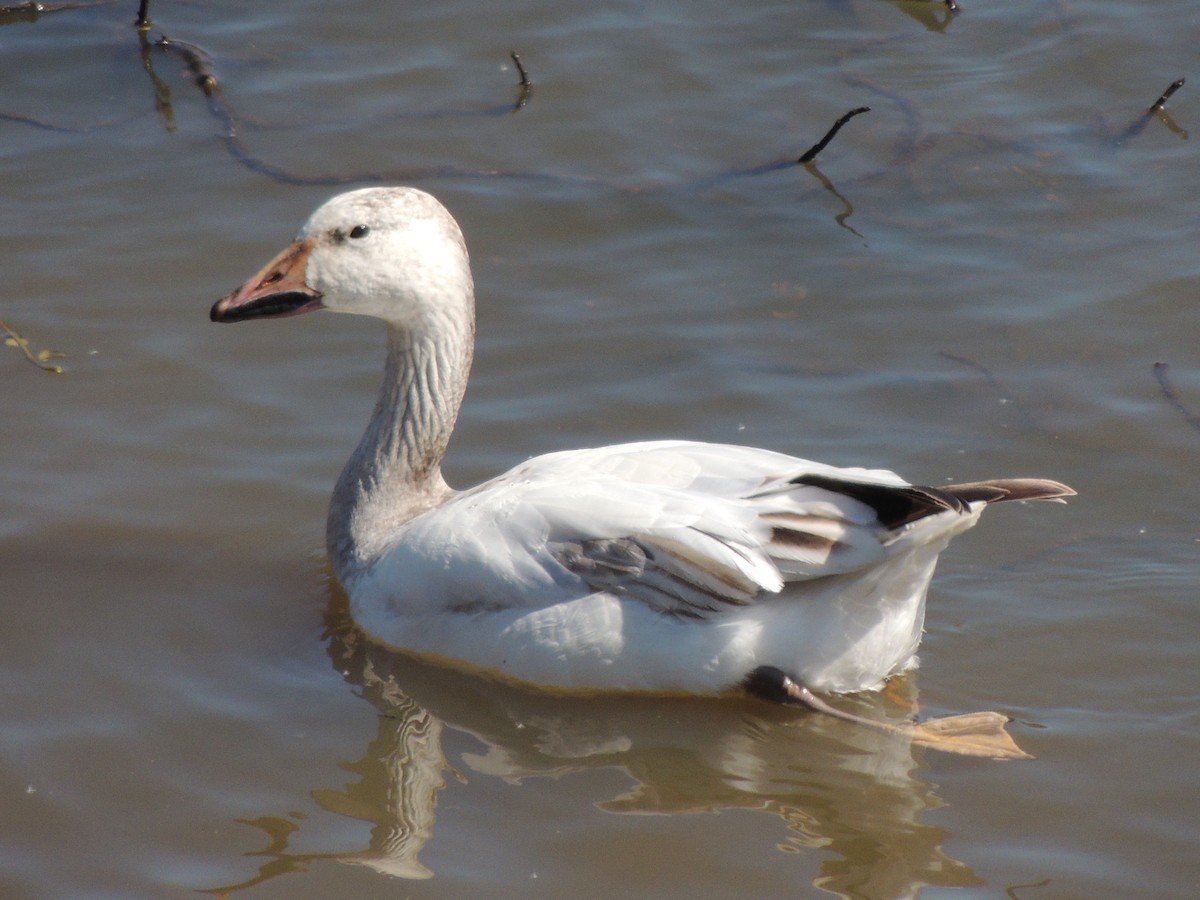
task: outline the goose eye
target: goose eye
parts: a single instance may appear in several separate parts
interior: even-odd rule
[[[354,227],[349,233],[349,237],[353,239],[361,238],[365,236],[371,231],[369,226],[360,224]]]

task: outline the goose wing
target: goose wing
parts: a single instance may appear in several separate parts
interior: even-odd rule
[[[861,571],[897,551],[899,542],[932,540],[974,521],[971,504],[951,494],[912,486],[889,471],[837,468],[753,448],[679,442],[655,442],[558,453],[536,458],[412,521],[383,562],[387,580],[407,583],[405,603],[442,603],[464,611],[537,606],[600,591],[643,603],[662,613],[685,618],[709,618],[783,590],[785,583]]]

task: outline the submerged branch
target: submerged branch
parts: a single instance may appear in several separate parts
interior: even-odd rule
[[[986,366],[971,359],[945,351],[939,351],[938,355],[948,360],[964,365],[978,372],[1002,399],[1007,395],[1002,384]]]
[[[915,20],[928,30],[938,33],[945,33],[949,26],[961,9],[956,0],[924,0],[924,2],[912,2],[912,0],[889,0],[897,9]]]
[[[1176,394],[1167,377],[1168,364],[1164,362],[1155,362],[1153,366],[1153,372],[1165,399],[1180,413],[1191,427],[1200,431],[1200,418],[1183,404]]]
[[[283,185],[336,185],[455,178],[497,178],[585,186],[602,186],[638,194],[655,187],[669,189],[670,185],[642,186],[617,183],[593,176],[437,165],[385,171],[309,174],[299,173],[259,157],[245,143],[241,118],[224,93],[211,56],[200,46],[162,34],[154,40],[150,36],[149,0],[140,0],[135,22],[142,65],[153,85],[155,109],[169,133],[176,129],[170,85],[154,71],[154,50],[174,54],[183,61],[188,78],[204,93],[210,115],[219,122],[219,137],[231,158],[239,165]],[[676,187],[683,190],[702,190],[743,177],[753,177],[784,170],[799,163],[809,165],[851,118],[870,109],[865,106],[851,110],[838,119],[822,139],[797,160],[784,158],[761,164],[724,170],[710,177],[692,180]],[[481,108],[396,114],[402,119],[510,115],[528,105],[535,85],[519,53],[514,50],[509,55],[517,71],[519,92],[515,103]],[[0,7],[0,11],[19,10],[22,14],[109,4],[114,0],[84,0],[52,6],[34,3],[15,7]],[[64,127],[27,116],[0,113],[0,119],[43,129],[69,132],[109,126],[118,122],[80,128]],[[843,203],[843,211],[837,218],[838,224],[859,235],[845,224],[853,209],[820,172],[813,171],[814,177]]]
[[[29,2],[12,5],[0,5],[0,25],[18,22],[36,22],[42,15],[47,14],[82,9],[111,4],[115,0],[84,0],[84,2],[46,4],[38,2]]]
[[[169,51],[176,52],[184,60],[188,73],[205,94],[211,96],[219,86],[211,58],[208,53],[198,46],[189,42],[172,39],[163,33],[153,46]]]
[[[157,74],[154,69],[152,55],[153,47],[148,38],[148,23],[144,28],[140,19],[135,25],[137,31],[139,46],[139,52],[143,67],[150,79],[154,88],[156,110],[162,119],[168,133],[174,133],[176,129],[175,118],[171,100],[171,92],[169,87]]]
[[[9,113],[0,113],[0,121],[11,122],[28,126],[35,129],[47,131],[74,134],[88,133],[125,124],[136,120],[145,113],[135,113],[107,121],[77,126],[62,125],[27,116]]]
[[[865,237],[854,228],[847,223],[848,218],[853,215],[854,211],[853,205],[840,193],[829,179],[820,171],[815,162],[804,165],[808,172],[818,179],[824,189],[844,205],[841,213],[837,214],[834,218],[838,225],[847,230],[865,242]]]
[[[1187,132],[1177,126],[1167,113],[1165,107],[1167,102],[1185,83],[1186,79],[1181,77],[1170,84],[1153,104],[1148,107],[1139,117],[1114,139],[1114,143],[1119,144],[1136,136],[1141,133],[1152,118],[1158,117],[1169,129],[1178,134],[1184,139],[1188,137]]]

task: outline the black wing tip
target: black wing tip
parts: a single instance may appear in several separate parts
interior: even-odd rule
[[[880,523],[890,530],[895,530],[927,516],[947,511],[965,513],[969,511],[968,502],[951,491],[916,485],[892,485],[858,481],[817,474],[805,474],[790,480],[792,484],[812,486],[841,494],[866,505],[875,511]]]
[[[1072,488],[1055,480],[1032,478],[999,479],[939,487],[892,485],[856,481],[818,474],[804,474],[790,480],[792,484],[812,486],[843,495],[873,508],[881,525],[890,530],[896,530],[928,516],[948,511],[964,514],[970,512],[970,504],[978,502],[988,503],[1018,500],[1041,500],[1063,502],[1063,498],[1076,495]]]

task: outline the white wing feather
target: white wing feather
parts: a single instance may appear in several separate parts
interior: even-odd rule
[[[654,442],[558,453],[536,458],[408,523],[369,574],[371,581],[389,585],[392,602],[410,611],[444,609],[463,611],[533,608],[601,591],[645,603],[661,613],[692,618],[712,616],[782,590],[784,583],[855,571],[882,561],[896,535],[880,525],[871,506],[825,488],[788,483],[799,476],[811,474],[900,487],[908,484],[889,471],[835,468],[753,448],[681,442]]]

